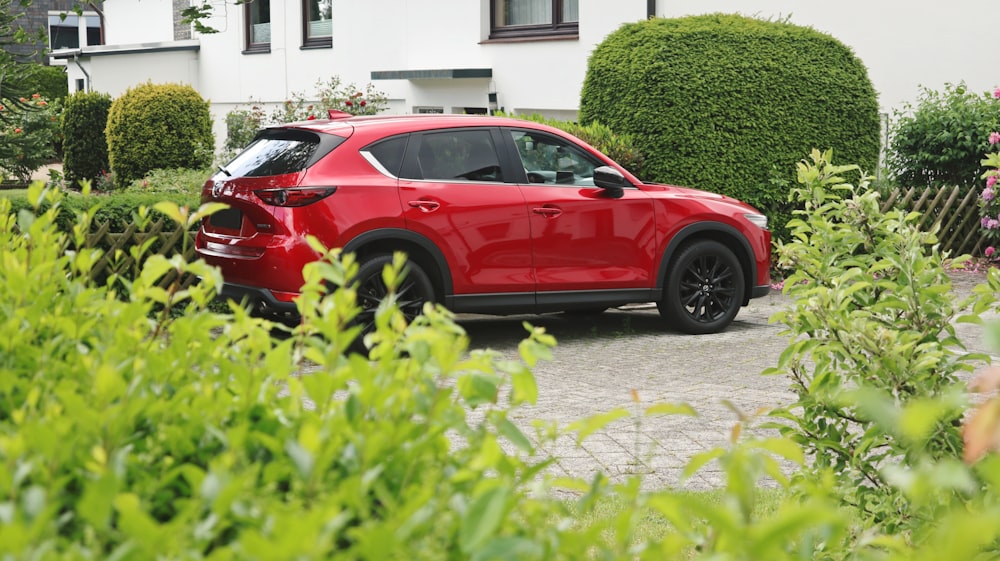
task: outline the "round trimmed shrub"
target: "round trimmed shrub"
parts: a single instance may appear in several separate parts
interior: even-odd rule
[[[777,237],[782,237],[791,212],[787,196],[795,182],[796,166],[813,148],[834,150],[838,160],[856,162],[865,170],[873,172],[878,162],[880,126],[877,98],[864,65],[847,46],[830,36],[812,29],[782,22],[765,21],[737,15],[715,14],[671,19],[656,18],[622,26],[599,44],[590,58],[582,93],[580,117],[582,123],[599,121],[618,133],[632,135],[643,156],[643,179],[685,185],[718,192],[744,200],[768,214]]]
[[[213,158],[214,140],[209,103],[190,85],[146,83],[129,89],[112,103],[109,111],[106,135],[111,169],[115,175],[115,186],[120,189],[154,169],[202,169],[211,164]]]
[[[110,168],[105,130],[112,101],[108,94],[93,92],[76,92],[66,98],[62,120],[64,160],[64,175],[71,184],[84,180],[94,181],[103,174],[107,173]]]

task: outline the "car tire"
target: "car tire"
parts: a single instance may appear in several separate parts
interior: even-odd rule
[[[375,315],[378,306],[390,293],[388,286],[384,282],[382,273],[385,267],[393,262],[393,255],[378,255],[361,262],[353,283],[357,291],[357,303],[361,309],[354,321],[363,328],[358,341],[359,345],[363,336],[374,329]],[[435,300],[434,286],[426,272],[415,261],[407,260],[404,269],[405,273],[396,290],[397,304],[408,323],[422,313],[424,303]]]
[[[710,240],[698,240],[684,247],[673,261],[668,272],[666,285],[662,299],[657,304],[659,312],[671,328],[690,334],[716,333],[726,328],[734,319],[743,303],[745,287],[743,271],[734,253],[722,243]]]

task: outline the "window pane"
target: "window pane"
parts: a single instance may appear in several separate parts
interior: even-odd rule
[[[402,165],[404,152],[407,142],[407,136],[403,135],[382,141],[365,149],[394,177],[398,176]]]
[[[501,26],[552,24],[552,0],[497,0],[497,20]]]
[[[418,162],[424,179],[503,182],[503,179],[497,155],[489,132],[484,130],[454,131],[424,134],[418,156]]]
[[[593,186],[593,171],[599,163],[578,147],[562,139],[536,132],[513,130],[511,134],[514,140],[530,183],[559,184],[582,186]]]
[[[51,49],[79,48],[79,18],[75,15],[68,15],[62,20],[59,15],[48,15],[49,27],[49,43]]]
[[[270,17],[269,0],[254,0],[248,4],[250,24],[250,36],[249,41],[251,44],[270,43]]]
[[[578,0],[562,0],[562,22],[579,22],[578,4]]]
[[[305,166],[318,146],[319,138],[273,138],[265,137],[257,140],[250,145],[231,162],[226,167],[232,177],[258,177],[278,175],[301,171]]]
[[[307,27],[307,38],[332,37],[332,0],[308,0],[308,15],[309,19]]]

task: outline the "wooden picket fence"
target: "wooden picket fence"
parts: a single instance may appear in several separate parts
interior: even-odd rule
[[[914,188],[905,189],[897,188],[884,199],[881,209],[884,213],[891,208],[920,212],[922,216],[919,222],[920,228],[927,229],[937,225],[940,248],[951,256],[966,254],[981,256],[986,245],[980,232],[980,219],[978,201],[979,191],[975,189],[956,187],[934,188]]]
[[[884,198],[881,209],[884,213],[891,208],[920,212],[922,216],[919,223],[920,227],[927,229],[937,225],[940,248],[953,256],[968,254],[979,256],[986,247],[979,229],[978,190],[956,187],[938,189],[922,188],[896,189]],[[151,252],[169,256],[185,249],[186,259],[195,259],[194,232],[178,229],[175,223],[158,220],[141,232],[134,223],[128,225],[123,232],[112,232],[110,223],[105,222],[97,224],[87,238],[87,247],[100,247],[106,251],[90,272],[95,281],[116,273],[131,279],[141,267],[141,263],[137,263],[130,249],[155,236],[156,240],[151,247]],[[166,287],[176,279],[175,275],[166,275],[159,283],[161,287]],[[182,284],[187,287],[194,279],[185,279]]]
[[[142,264],[136,262],[136,256],[132,254],[131,248],[140,246],[148,240],[155,237],[146,256],[153,254],[160,254],[168,257],[183,251],[186,259],[195,259],[194,232],[181,229],[174,223],[161,219],[150,224],[144,231],[140,231],[135,223],[130,223],[123,232],[113,232],[109,222],[96,223],[87,237],[86,246],[90,248],[102,248],[104,253],[91,270],[91,278],[96,281],[102,280],[113,274],[120,274],[129,279],[134,278]],[[158,285],[165,288],[176,280],[176,274],[171,272],[159,281]],[[194,281],[194,277],[183,279],[182,285],[186,287]]]

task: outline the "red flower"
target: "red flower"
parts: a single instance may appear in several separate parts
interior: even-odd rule
[[[22,129],[20,128],[15,128],[14,131],[15,134],[18,134],[22,132]]]
[[[39,106],[43,106],[43,107],[47,105],[47,103],[45,100],[41,100],[37,102],[38,107]]]
[[[309,115],[307,118],[307,120],[314,120],[317,118],[313,115]]]
[[[359,103],[361,107],[362,107],[366,106],[366,102],[365,100],[361,100]]]
[[[347,100],[346,102],[345,100],[345,104],[350,107],[354,105],[353,104],[351,100]]]
[[[27,99],[23,97],[21,97],[20,99],[19,97],[19,101],[23,102],[27,102]]]
[[[37,99],[42,96],[39,95],[41,94],[36,93],[32,94],[32,99]]]

